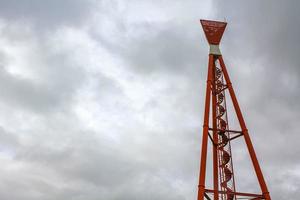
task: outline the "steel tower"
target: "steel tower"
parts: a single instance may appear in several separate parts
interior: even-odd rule
[[[225,65],[219,48],[219,44],[225,29],[227,23],[218,21],[200,20],[201,24],[210,47],[209,55],[208,70],[204,116],[202,144],[201,154],[200,173],[198,189],[198,200],[202,200],[205,198],[210,200],[212,195],[214,200],[234,200],[242,198],[242,199],[257,200],[262,199],[271,200],[260,166],[258,161],[241,111]],[[234,173],[230,142],[240,137],[244,137],[245,142],[261,189],[261,194],[256,194],[240,192],[236,191],[235,184]],[[207,153],[208,139],[212,142],[213,149],[212,161],[213,159],[213,188],[209,189],[205,187]],[[226,102],[226,90],[228,90],[241,130],[229,130],[228,125]],[[212,112],[211,117],[211,123],[209,123],[210,111]]]

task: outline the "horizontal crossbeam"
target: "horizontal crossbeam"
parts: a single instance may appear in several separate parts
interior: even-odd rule
[[[209,128],[209,130],[214,131],[222,131],[232,133],[244,133],[241,131],[231,130],[227,130],[217,129]]]
[[[242,196],[255,197],[255,199],[266,199],[262,196],[264,195],[259,194],[247,193],[236,192],[222,191],[216,191],[220,194],[233,194],[238,196]],[[205,189],[205,192],[210,193],[214,193],[215,191],[211,189]]]
[[[228,130],[222,130],[223,131],[228,132],[239,133],[241,133],[229,139],[228,141],[230,141],[239,137],[243,135],[242,131]],[[213,145],[216,146],[222,145],[224,143],[215,143],[210,133],[208,131],[208,135]],[[222,129],[215,129],[209,128],[209,130],[214,131],[212,130],[220,131],[222,131],[220,130]]]

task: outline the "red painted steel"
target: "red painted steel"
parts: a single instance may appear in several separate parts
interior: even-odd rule
[[[212,72],[214,57],[213,55],[209,55],[208,73],[207,80],[206,95],[205,106],[204,119],[203,130],[202,143],[201,158],[200,173],[198,189],[198,200],[202,200],[204,199],[205,187],[206,165],[207,153],[208,133],[209,125],[209,114],[210,108],[209,110],[210,104],[211,91],[212,79]]]
[[[218,169],[219,171],[218,162],[218,150],[217,145],[212,145],[213,149],[213,177],[214,195],[214,200],[218,200],[218,193],[217,191],[219,190],[218,181],[219,176]],[[212,115],[213,119],[215,119],[217,116],[217,100],[216,95],[212,95]],[[213,125],[213,140],[214,144],[218,144],[217,124],[217,121],[215,120],[212,121]],[[213,69],[213,75],[217,72],[215,72],[216,67],[214,62]],[[215,92],[216,88],[216,85],[213,85],[213,89]],[[213,82],[215,82],[215,76],[211,77],[213,78]]]
[[[221,39],[227,24],[226,22],[213,21],[209,20],[200,20],[202,26],[207,39],[209,43],[209,44],[218,45],[219,45]]]
[[[241,111],[225,65],[222,56],[210,53],[209,56],[208,70],[205,105],[202,143],[201,158],[198,192],[198,200],[209,199],[208,194],[209,193],[213,194],[214,200],[235,200],[239,197],[247,197],[250,199],[262,199],[271,200],[260,166],[258,161]],[[243,135],[261,190],[262,194],[256,194],[240,192],[237,192],[235,187],[233,163],[231,151],[231,140],[239,138]],[[218,45],[221,39],[227,23],[221,22],[204,20],[200,20],[208,41],[211,44]],[[211,139],[213,148],[213,190],[205,188],[205,183],[207,155],[208,137]],[[230,130],[228,124],[226,101],[226,90],[228,90],[230,95],[229,96],[233,104],[241,129],[241,131],[235,130]],[[209,127],[210,107],[212,112],[211,118],[212,122],[212,128]],[[210,136],[209,131],[212,131],[212,137]]]

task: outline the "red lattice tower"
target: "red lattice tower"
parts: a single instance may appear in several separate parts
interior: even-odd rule
[[[219,44],[225,29],[227,23],[223,22],[204,20],[200,20],[201,24],[210,47],[209,58],[207,82],[206,93],[204,119],[201,157],[200,174],[198,190],[198,200],[211,199],[210,195],[213,195],[213,199],[216,200],[222,199],[223,200],[250,199],[254,200],[262,199],[271,200],[263,175],[261,170],[241,111],[233,88],[225,65],[219,48]],[[230,141],[240,137],[244,137],[245,141],[261,190],[261,194],[246,193],[242,192],[237,192],[235,186],[234,173]],[[206,163],[207,157],[207,152],[208,138],[211,140],[213,148],[213,189],[205,188]],[[225,91],[228,90],[237,117],[240,125],[241,130],[229,130],[228,123]],[[209,127],[210,109],[211,104],[212,118],[212,127]]]

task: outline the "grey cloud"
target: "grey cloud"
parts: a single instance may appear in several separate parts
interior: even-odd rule
[[[93,1],[71,0],[67,0],[61,1],[57,0],[49,1],[29,0],[21,1],[14,0],[8,1],[2,0],[0,3],[0,17],[10,21],[11,20],[16,20],[34,23],[40,27],[46,28],[50,28],[59,24],[68,25],[72,25],[77,23],[82,23],[93,7],[92,5]]]
[[[195,27],[182,25],[171,22],[155,25],[156,24],[145,26],[141,25],[138,29],[146,29],[145,33],[143,37],[139,36],[137,38],[133,38],[126,46],[132,46],[129,50],[125,48],[121,55],[128,55],[128,59],[131,63],[129,64],[138,71],[145,71],[145,73],[166,70],[166,72],[175,73],[186,72],[190,71],[195,72],[194,64],[200,61],[199,56],[203,48],[200,49],[199,41],[197,37],[200,31],[200,27],[195,19],[194,23]],[[157,32],[150,31],[154,29],[162,30]],[[192,52],[188,51],[193,48]]]
[[[297,55],[299,48],[297,42],[300,29],[297,25],[299,22],[297,7],[299,7],[299,3],[295,1],[279,2],[281,1],[256,1],[246,2],[234,1],[231,3],[225,3],[221,1],[214,1],[214,4],[218,11],[216,15],[220,18],[226,16],[228,24],[223,43],[224,54],[228,61],[228,65],[229,71],[235,75],[234,81],[234,85],[238,91],[242,106],[242,110],[245,111],[251,134],[259,157],[262,162],[262,167],[266,175],[272,197],[275,199],[281,199],[286,193],[288,189],[278,185],[279,180],[286,180],[285,184],[299,181],[299,176],[283,176],[282,171],[286,172],[299,164],[296,158],[299,153],[296,147],[298,139],[297,120],[299,117],[299,106],[298,102],[299,96],[299,81],[298,77],[300,73],[299,66],[300,61]],[[297,199],[297,192],[299,189],[296,183],[292,184],[298,189],[290,190],[288,196],[292,199]],[[249,69],[247,73],[241,74],[245,69]]]
[[[76,90],[80,83],[79,79],[83,80],[84,74],[77,70],[67,67],[60,66],[57,68],[53,65],[50,64],[52,68],[51,73],[54,73],[49,76],[49,80],[47,80],[45,84],[37,84],[29,80],[24,79],[24,78],[12,75],[6,72],[2,66],[1,73],[1,85],[2,103],[6,102],[7,103],[19,107],[28,108],[28,110],[32,110],[40,112],[55,110],[62,105],[66,105],[72,100],[72,96]],[[77,76],[78,79],[73,79]],[[62,73],[65,71],[67,73]]]
[[[85,70],[74,60],[73,52],[65,52],[59,48],[61,45],[57,43],[52,44],[47,36],[36,37],[36,32],[32,31],[25,26],[15,23],[5,24],[1,30],[2,40],[8,47],[1,50],[1,84],[2,104],[6,104],[38,113],[51,112],[58,111],[64,107],[68,107],[73,97],[85,81],[87,76]],[[27,70],[35,73],[34,77],[27,77],[26,72],[23,74],[21,73]],[[10,68],[19,68],[20,72],[16,74],[10,72]],[[21,28],[25,29],[22,35],[19,33]],[[18,47],[21,47],[20,52]]]
[[[198,21],[202,16],[222,19],[225,15],[229,23],[223,39],[221,48],[258,155],[273,199],[298,199],[299,174],[295,172],[300,163],[296,159],[299,152],[297,146],[298,136],[297,131],[299,84],[297,77],[299,61],[297,55],[298,46],[294,44],[299,29],[291,24],[297,23],[296,5],[253,1],[249,2],[226,2],[214,1],[212,5],[208,2],[190,1],[183,3],[171,1],[152,1],[148,4],[140,1],[107,1],[98,3],[91,1],[45,1],[0,1],[1,24],[13,24],[2,29],[1,36],[3,44],[0,49],[1,72],[0,77],[0,125],[0,153],[1,171],[0,198],[4,199],[87,200],[106,199],[110,200],[125,199],[196,199],[203,109],[208,47]],[[255,177],[247,170],[252,170],[244,143],[233,141],[236,174],[240,189],[245,192],[257,190]],[[15,62],[17,50],[23,46],[28,54],[22,58],[27,62],[16,67],[34,72],[39,81],[10,73],[7,67]],[[14,47],[12,51],[6,51],[6,45]],[[80,39],[79,46],[76,39],[68,40],[70,36]],[[209,15],[202,8],[212,9]],[[27,21],[30,25],[25,25],[20,22]],[[210,169],[207,178],[212,178]],[[65,34],[66,29],[73,34]],[[293,31],[287,32],[288,26]],[[41,32],[45,27],[48,32]],[[20,34],[24,27],[24,34]]]

